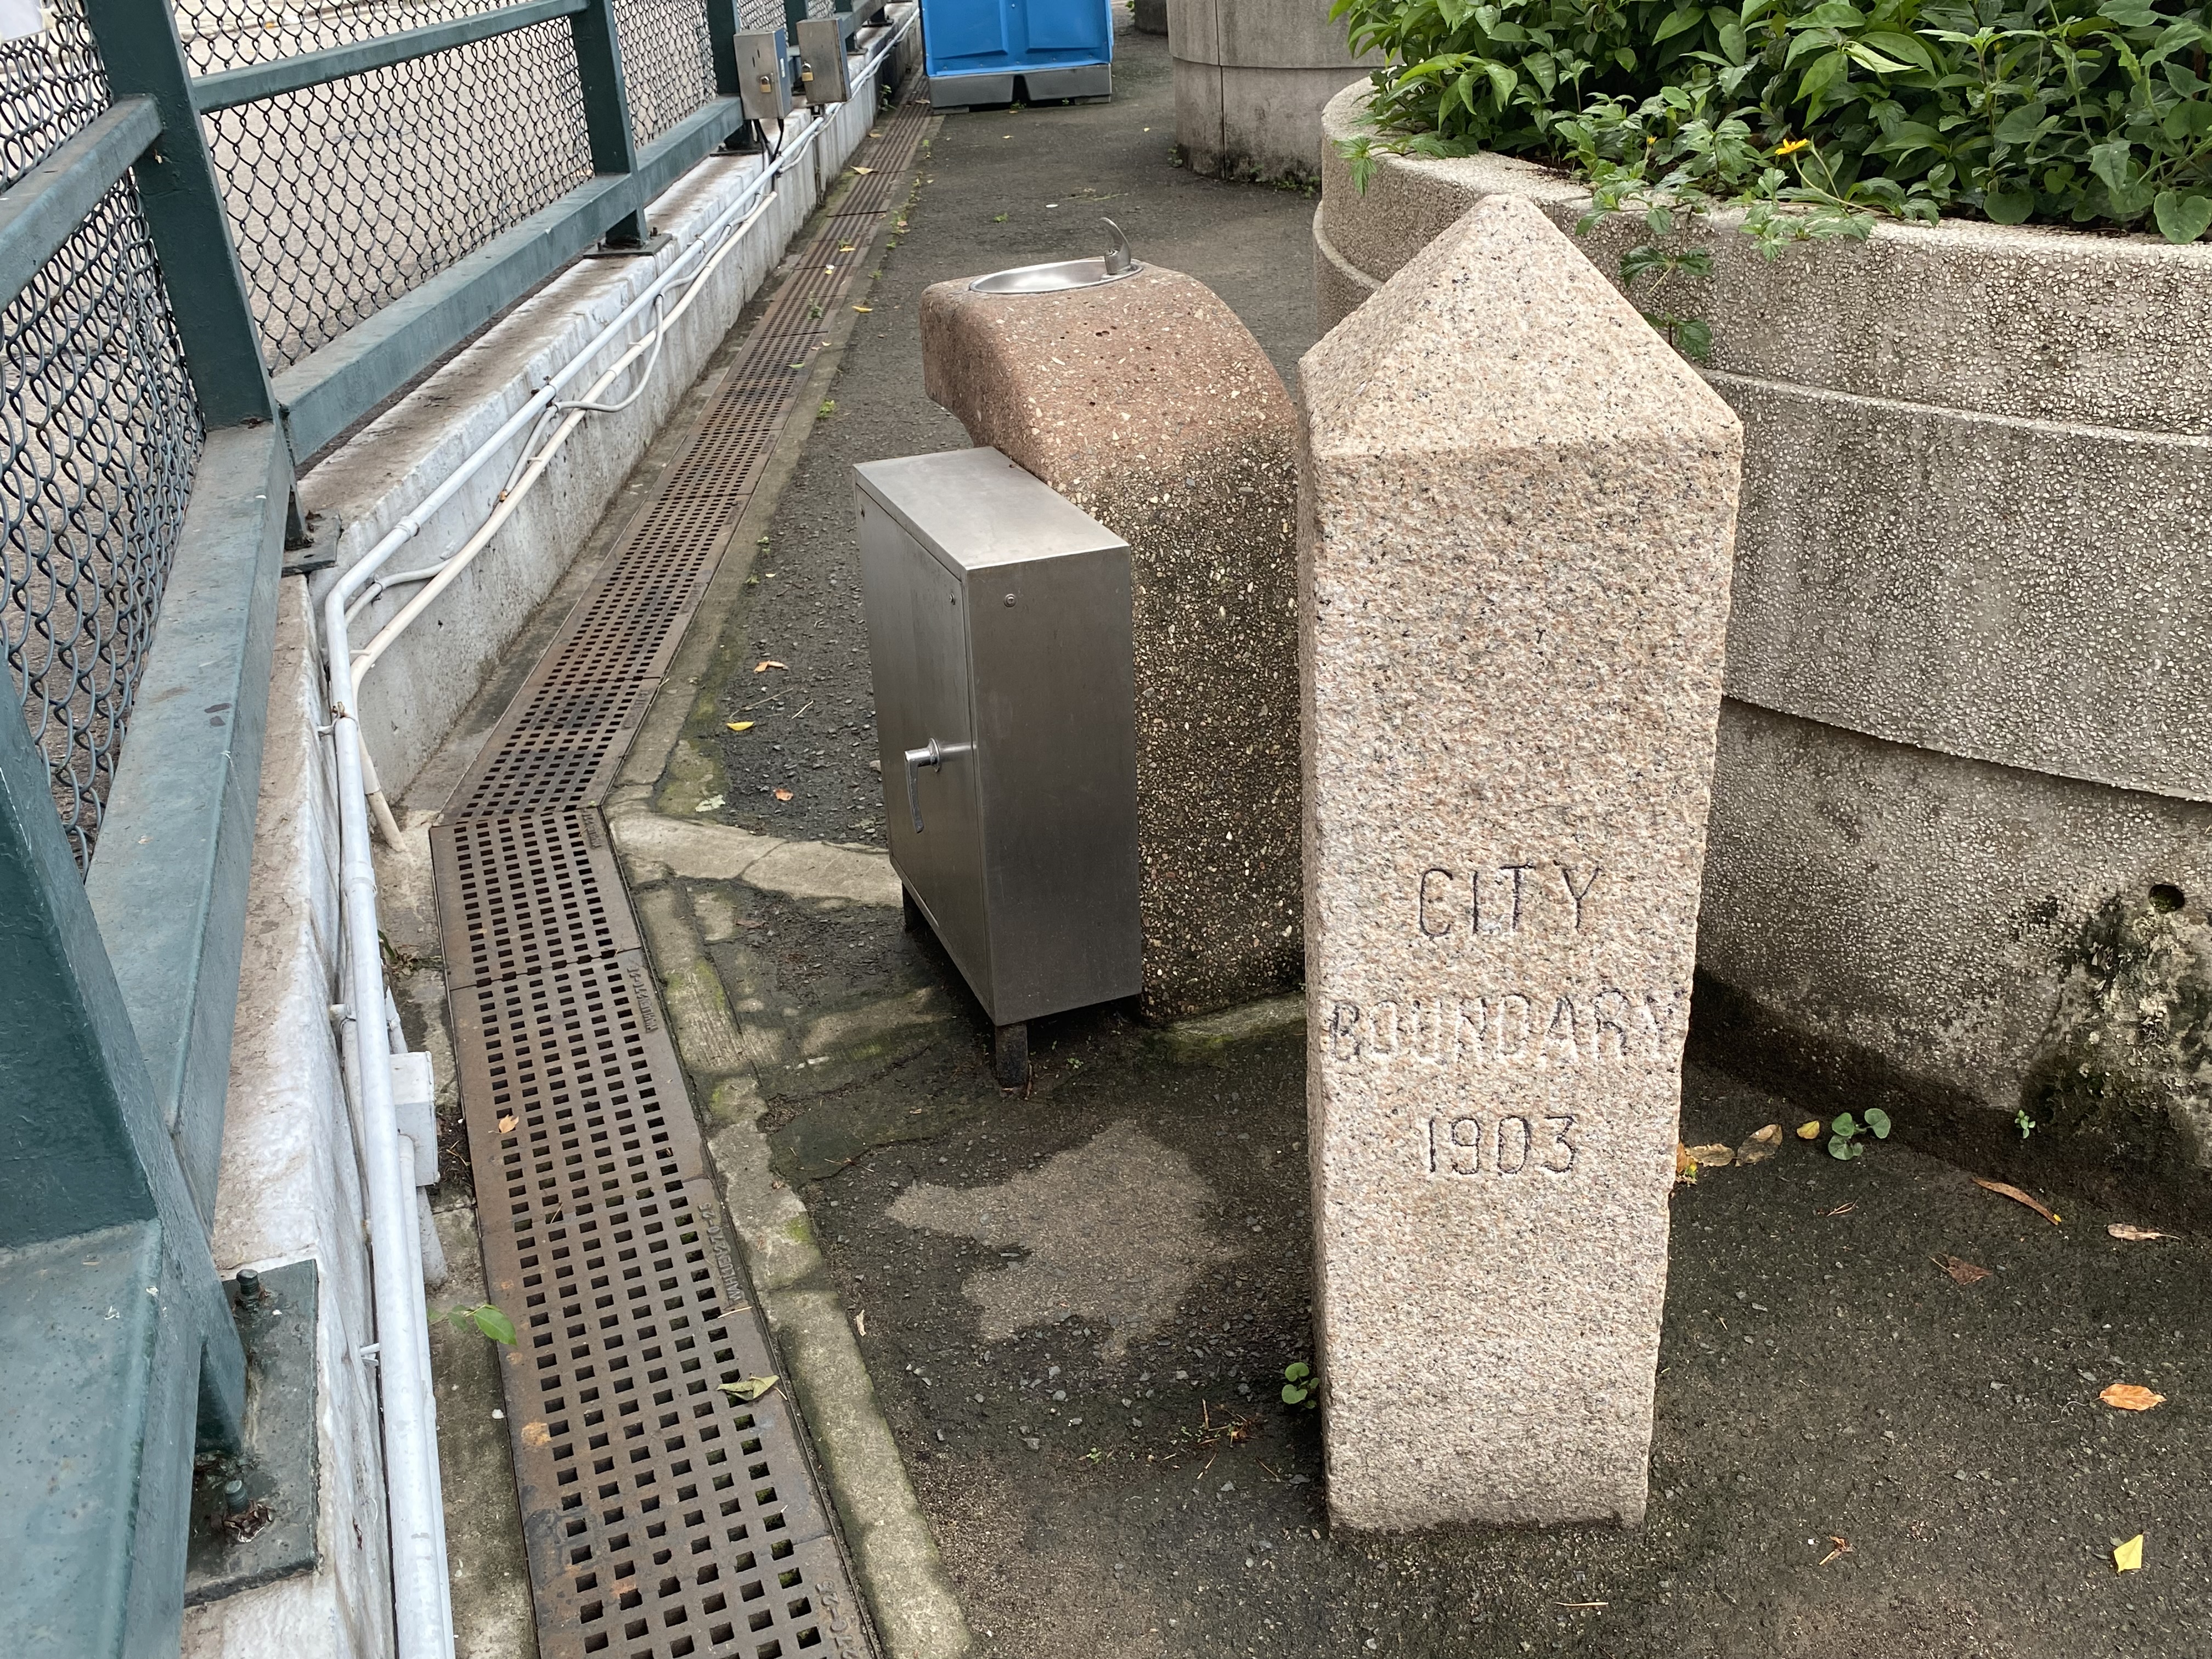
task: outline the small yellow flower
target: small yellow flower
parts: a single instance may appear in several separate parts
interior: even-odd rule
[[[1775,156],[1786,156],[1809,147],[1810,140],[1800,138],[1789,141],[1778,147],[1772,153]]]

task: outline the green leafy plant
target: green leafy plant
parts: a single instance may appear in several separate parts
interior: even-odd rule
[[[1281,1399],[1285,1405],[1309,1409],[1318,1408],[1321,1378],[1314,1368],[1303,1362],[1294,1362],[1285,1368]]]
[[[517,1332],[511,1320],[495,1305],[487,1302],[472,1306],[459,1306],[430,1315],[431,1324],[447,1323],[457,1328],[474,1328],[486,1338],[511,1346],[517,1342]]]
[[[1869,1133],[1877,1140],[1888,1139],[1892,1126],[1887,1114],[1880,1108],[1868,1108],[1859,1120],[1848,1111],[1833,1119],[1826,1149],[1832,1158],[1845,1161],[1862,1157],[1866,1147],[1860,1137]]]
[[[2016,1110],[2014,1121],[2021,1139],[2027,1139],[2039,1125],[2024,1107]]]
[[[1771,253],[1791,240],[1865,234],[1874,215],[1924,221],[1954,213],[1996,220],[2154,228],[2172,242],[2193,241],[2212,228],[2212,85],[2206,81],[2207,6],[2172,0],[1754,0],[1711,6],[1679,0],[1335,0],[1354,51],[1380,50],[1388,61],[1374,72],[1373,131],[1344,145],[1355,185],[1363,189],[1377,149],[1441,157],[1492,151],[1559,164],[1591,184],[1599,214],[1651,203],[1745,207],[1744,228]]]
[[[1659,305],[1662,292],[1672,279],[1680,275],[1709,276],[1713,263],[1710,252],[1682,246],[1673,210],[1656,204],[1646,211],[1647,227],[1665,240],[1632,248],[1621,258],[1620,269],[1625,287],[1638,301],[1643,315],[1682,354],[1701,362],[1710,358],[1712,343],[1710,325],[1700,319],[1679,313]]]

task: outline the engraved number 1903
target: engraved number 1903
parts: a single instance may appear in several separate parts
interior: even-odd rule
[[[1521,1115],[1504,1115],[1492,1121],[1476,1115],[1437,1116],[1428,1119],[1428,1170],[1431,1175],[1471,1178],[1489,1173],[1509,1177],[1535,1169],[1557,1176],[1571,1171],[1579,1151],[1572,1137],[1576,1119],[1571,1115],[1548,1115],[1534,1119]]]

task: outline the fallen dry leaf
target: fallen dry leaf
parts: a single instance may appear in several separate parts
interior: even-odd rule
[[[2174,1235],[2154,1230],[2143,1228],[2124,1223],[2113,1223],[2107,1225],[2108,1235],[2117,1239],[2135,1242],[2148,1241],[2171,1237]]]
[[[514,1115],[501,1115],[498,1121],[498,1128],[500,1133],[504,1133],[511,1132],[516,1126],[518,1120]]]
[[[1712,1143],[1688,1148],[1688,1153],[1699,1167],[1726,1167],[1735,1161],[1735,1154],[1732,1149],[1724,1144]]]
[[[1971,1285],[1991,1277],[1991,1271],[1954,1255],[1930,1258],[1948,1276],[1961,1285]]]
[[[854,1315],[854,1326],[857,1334],[863,1336],[866,1335],[866,1315],[864,1310],[856,1311]]]
[[[1820,1212],[1824,1218],[1833,1218],[1850,1214],[1856,1211],[1856,1202],[1848,1201],[1832,1208]]]
[[[2116,1571],[2122,1572],[2142,1570],[2143,1535],[2140,1534],[2112,1548],[2112,1553]]]
[[[762,659],[756,666],[753,672],[757,674],[772,668],[781,670],[787,668],[787,664],[775,659]]]
[[[1817,1140],[1823,1131],[1823,1124],[1816,1119],[1802,1124],[1796,1132],[1798,1139],[1808,1141]]]
[[[1978,1186],[2017,1202],[2038,1212],[2054,1224],[2059,1224],[2061,1218],[2045,1204],[2021,1189],[2011,1184],[1977,1176],[1972,1178]]]
[[[874,170],[872,167],[856,166],[850,170],[857,175],[865,175],[871,174]]]
[[[1755,1132],[1736,1148],[1734,1155],[1735,1163],[1743,1165],[1753,1165],[1771,1157],[1784,1140],[1784,1133],[1779,1124],[1770,1124]]]
[[[525,1424],[521,1431],[521,1438],[526,1446],[540,1447],[549,1444],[551,1437],[547,1423],[539,1421]]]
[[[1831,1535],[1832,1549],[1818,1565],[1825,1566],[1839,1557],[1853,1553],[1852,1547],[1845,1537],[1838,1535]]]
[[[721,1383],[717,1386],[740,1401],[755,1402],[776,1386],[780,1377],[772,1374],[765,1376],[749,1376],[740,1382]]]
[[[752,729],[756,723],[750,720],[725,722],[726,728],[734,732],[741,732]]]
[[[787,802],[793,798],[792,790],[779,788],[773,792],[775,799],[781,802]]]
[[[1674,1171],[1677,1181],[1695,1182],[1697,1164],[1686,1146],[1678,1141],[1675,1154]]]
[[[2166,1397],[2142,1385],[2115,1383],[2105,1389],[2099,1396],[2103,1402],[2115,1408],[2132,1412],[2148,1411],[2165,1402]]]
[[[852,307],[856,313],[872,313],[872,307],[864,305],[856,305]]]

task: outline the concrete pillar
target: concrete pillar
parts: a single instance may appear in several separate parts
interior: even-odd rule
[[[1304,357],[1301,520],[1310,1084],[1328,1505],[1340,1524],[1392,1531],[1445,1522],[1640,1522],[1644,1513],[1680,1091],[1728,605],[1741,433],[1729,410],[1528,201],[1485,201],[1429,246]]]
[[[1350,54],[1345,26],[1328,18],[1330,0],[1168,0],[1168,26],[1176,102],[1178,144],[1188,167],[1204,175],[1234,179],[1310,180],[1319,177],[1322,107],[1380,58]]]

